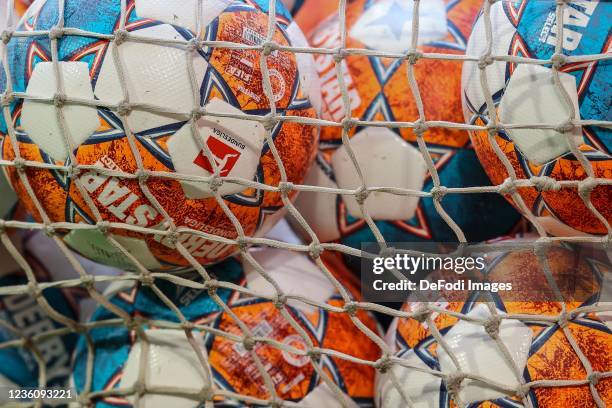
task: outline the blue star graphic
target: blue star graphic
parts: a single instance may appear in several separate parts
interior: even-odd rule
[[[389,27],[393,35],[395,40],[399,41],[405,24],[407,22],[410,11],[402,7],[398,4],[397,0],[394,0],[391,5],[387,10],[386,14],[370,22],[370,25],[381,25]]]

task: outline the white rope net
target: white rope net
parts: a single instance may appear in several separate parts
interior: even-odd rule
[[[433,200],[437,212],[455,234],[458,242],[466,242],[466,235],[444,209],[441,201],[447,195],[483,193],[510,195],[539,235],[535,242],[542,246],[562,240],[548,235],[538,219],[532,215],[517,189],[528,186],[541,188],[543,181],[537,178],[521,180],[493,138],[499,129],[554,129],[564,134],[571,151],[581,164],[587,177],[580,181],[545,180],[548,189],[577,188],[584,203],[608,231],[603,235],[580,235],[562,238],[567,242],[589,242],[609,246],[612,229],[608,221],[592,204],[590,194],[596,186],[612,184],[612,178],[597,178],[589,161],[570,135],[572,126],[598,126],[609,130],[611,122],[575,119],[575,108],[559,78],[559,69],[565,64],[583,61],[609,61],[609,53],[575,57],[563,55],[561,23],[554,57],[545,60],[491,54],[492,32],[490,10],[495,1],[484,1],[482,16],[490,51],[481,57],[419,52],[418,34],[412,35],[410,49],[404,53],[379,52],[369,49],[351,49],[346,46],[346,0],[340,0],[337,4],[342,45],[337,49],[285,46],[273,42],[278,10],[275,2],[270,2],[268,13],[268,37],[258,46],[207,40],[202,35],[202,16],[197,15],[197,39],[190,41],[166,41],[132,34],[125,29],[126,0],[121,0],[122,21],[113,35],[85,31],[81,28],[64,26],[65,0],[58,0],[58,25],[47,31],[17,31],[14,24],[3,33],[2,59],[7,81],[2,100],[4,118],[8,126],[7,138],[16,146],[18,135],[12,120],[11,103],[16,100],[34,100],[55,106],[70,160],[68,165],[57,165],[25,160],[15,148],[15,160],[0,160],[0,166],[17,169],[21,180],[42,218],[42,222],[2,219],[2,243],[27,277],[27,283],[0,287],[0,297],[30,295],[50,318],[62,326],[31,336],[2,319],[0,328],[14,335],[0,343],[0,351],[14,349],[28,350],[38,366],[38,385],[44,389],[49,377],[45,357],[38,345],[55,337],[75,333],[86,338],[88,354],[84,390],[78,396],[78,403],[84,405],[110,397],[131,397],[134,404],[143,404],[148,395],[182,396],[197,401],[204,406],[212,406],[219,401],[268,406],[305,406],[281,399],[271,368],[256,351],[258,345],[266,345],[305,359],[331,391],[329,405],[349,406],[353,405],[325,367],[324,360],[332,358],[369,367],[386,375],[406,406],[415,405],[394,368],[401,367],[425,373],[442,380],[452,400],[463,407],[460,390],[467,380],[486,384],[516,398],[517,405],[535,406],[529,391],[541,388],[587,386],[594,404],[605,407],[610,387],[596,387],[612,375],[611,366],[600,372],[593,368],[567,323],[587,313],[612,311],[609,304],[570,309],[563,305],[558,315],[500,314],[492,303],[487,303],[491,317],[479,319],[426,302],[416,311],[397,310],[381,304],[358,301],[320,258],[325,251],[361,257],[361,251],[339,243],[320,242],[316,234],[292,203],[290,195],[296,191],[357,197],[364,219],[379,243],[384,243],[385,239],[364,204],[366,197],[375,192]],[[244,179],[230,179],[232,183],[280,194],[288,215],[310,236],[310,243],[299,244],[248,236],[218,190],[214,189],[214,197],[237,231],[237,239],[231,239],[176,225],[149,189],[147,181],[153,178],[196,181],[214,186],[225,181],[222,176],[199,177],[177,173],[153,172],[145,168],[127,118],[135,109],[171,115],[192,124],[193,135],[212,164],[212,155],[194,123],[203,116],[244,119],[261,123],[266,130],[266,141],[278,165],[281,181],[278,185],[267,185]],[[168,107],[151,106],[131,102],[119,50],[121,46],[130,42],[168,46],[184,50],[188,68],[196,50],[208,47],[214,48],[258,50],[263,78],[263,91],[270,104],[270,112],[262,116],[254,115],[208,112],[201,106],[196,76],[191,68],[189,73],[194,101],[191,114],[185,115]],[[497,115],[491,115],[492,122],[485,126],[430,120],[425,116],[424,101],[414,73],[415,66],[428,58],[478,63],[480,81],[489,112],[496,112],[485,69],[496,61],[551,66],[556,86],[567,104],[569,116],[559,123],[537,124],[501,123]],[[105,176],[138,181],[144,195],[166,221],[167,229],[161,230],[105,221],[77,177],[73,179],[97,222],[93,224],[53,222],[29,182],[26,172],[28,168],[53,169],[70,177],[93,169]],[[289,183],[271,131],[275,125],[286,122],[342,128],[342,141],[362,182],[362,187],[352,190]],[[326,54],[334,58],[344,109],[344,119],[338,122],[277,114],[267,56],[276,51],[307,54]],[[352,54],[407,60],[406,76],[420,116],[413,122],[364,121],[352,117],[349,95],[340,64]],[[368,126],[412,129],[434,185],[430,192],[366,185],[351,145],[350,128]],[[442,185],[423,136],[432,128],[486,131],[497,156],[510,176],[501,185],[458,188],[448,188]],[[582,365],[585,377],[579,380],[553,379],[527,382],[498,333],[500,323],[506,321],[536,321],[544,325],[558,324]],[[120,117],[138,165],[138,172],[128,174],[103,167],[79,164],[73,152],[77,144],[71,137],[63,110],[74,104],[81,106],[105,107]],[[63,38],[77,35],[110,41],[110,51],[118,71],[124,100],[118,104],[68,97],[60,69],[58,47]],[[465,372],[444,336],[436,328],[434,318],[442,313],[485,327],[516,376],[517,387],[497,383],[476,373]],[[379,331],[361,321],[365,311],[424,323],[430,328],[437,344],[449,353],[456,369],[450,373],[413,365],[397,355]],[[142,345],[140,366],[133,385],[105,390],[93,389],[95,345],[89,333],[98,327],[127,326]],[[198,388],[153,384],[147,381],[149,341],[145,326],[176,331],[184,336],[193,349],[202,368],[203,386]],[[341,300],[337,303],[323,302],[284,292],[253,254],[252,247],[266,246],[308,255],[335,289]],[[372,341],[380,350],[378,358],[369,360],[315,344],[287,305],[294,302],[348,317],[356,329]],[[46,99],[14,91],[7,43],[29,36],[49,36],[57,88],[53,97]],[[209,356],[200,343],[198,333],[208,333],[241,345],[254,362],[268,398],[261,398],[221,388],[214,382]],[[203,237],[214,242],[238,245],[240,259],[276,288],[276,294],[263,294],[231,282],[216,279],[207,268],[199,264],[177,237],[185,234]],[[150,271],[127,249],[106,233],[112,228],[174,239],[177,250],[193,267],[198,278],[190,279],[184,275]],[[134,271],[117,276],[91,273],[57,234],[58,230],[95,230],[107,235],[109,242],[131,262]],[[218,292],[226,289],[245,295],[268,299],[306,346],[300,349],[262,335],[242,320]],[[43,231],[53,240],[78,275],[67,279],[42,282],[38,280],[31,264],[9,235],[19,231]],[[151,321],[133,316],[112,303],[96,289],[96,283],[139,282],[151,290],[176,318]],[[206,291],[217,309],[231,318],[240,331],[224,331],[208,323],[191,323],[159,286],[164,282],[181,287]],[[46,289],[84,287],[89,297],[115,315],[114,319],[84,323],[56,311],[42,294]],[[419,33],[419,11],[425,1],[413,1],[412,33]],[[556,21],[563,21],[569,1],[556,2]],[[41,402],[23,402],[22,406],[43,406]],[[14,21],[13,5],[9,4],[9,21]],[[206,1],[198,0],[198,10],[202,10]]]

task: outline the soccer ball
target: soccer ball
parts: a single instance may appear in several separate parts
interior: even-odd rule
[[[0,175],[0,218],[5,218],[9,217],[17,202],[17,198],[6,177],[4,165],[2,167],[2,171]],[[10,23],[6,14],[7,10],[7,4],[0,0],[0,32],[3,32],[7,28],[6,25]]]
[[[18,14],[18,15],[22,16],[26,11],[29,6],[33,3],[33,0],[14,0],[15,11],[16,10]]]
[[[188,322],[206,326],[206,330],[192,330],[195,348],[189,343],[183,330],[169,328],[167,322],[179,322],[178,317],[151,289],[140,284],[118,286],[109,293],[111,303],[141,323],[141,335],[123,325],[97,326],[90,331],[94,353],[91,391],[110,391],[107,395],[91,402],[98,406],[115,406],[135,403],[135,395],[122,396],[118,392],[134,385],[139,377],[139,366],[143,366],[147,392],[142,396],[141,403],[148,407],[191,407],[203,402],[197,398],[210,379],[213,387],[209,396],[215,403],[226,406],[247,405],[246,397],[265,405],[273,397],[252,355],[258,356],[280,399],[311,407],[332,406],[338,395],[344,395],[347,406],[372,405],[374,386],[374,368],[323,353],[315,360],[330,381],[326,382],[314,368],[310,355],[303,352],[309,348],[308,344],[365,360],[376,361],[380,353],[380,348],[355,326],[348,314],[330,311],[296,300],[291,296],[302,296],[313,302],[341,308],[343,304],[331,283],[306,256],[278,249],[252,250],[252,255],[288,298],[285,310],[300,327],[298,332],[275,305],[276,292],[269,282],[245,261],[242,265],[234,258],[208,268],[214,279],[232,282],[243,281],[248,293],[235,291],[220,284],[214,291],[215,299],[206,290],[175,285],[167,281],[156,280],[155,285],[180,311]],[[86,363],[88,355],[85,338],[78,343],[75,361],[74,382],[79,393],[83,393],[87,370]],[[361,310],[355,316],[374,333],[378,331],[374,318]],[[117,316],[101,307],[93,316],[92,323],[101,323]],[[269,338],[268,342],[242,342],[242,325],[246,326],[256,338]],[[155,386],[169,387],[182,393],[173,395],[156,393]],[[149,341],[148,354],[143,353],[143,334]],[[226,310],[216,302],[215,297],[227,305]],[[203,365],[198,355],[202,356],[208,363]]]
[[[486,67],[486,74],[499,122],[505,124],[546,124],[555,128],[567,124],[570,117],[570,106],[554,83],[551,64],[541,65],[497,61]],[[555,46],[560,31],[556,19],[556,6],[554,2],[524,0],[520,1],[500,1],[491,5],[492,41],[491,55],[549,60],[555,56]],[[561,129],[506,128],[497,132],[494,138],[519,179],[548,177],[560,181],[583,181],[589,176],[579,159],[573,154]],[[584,203],[577,185],[566,185],[559,189],[552,189],[544,182],[532,187],[522,187],[517,189],[528,209],[549,233],[560,236],[589,234],[604,235],[608,233],[606,227]],[[587,59],[559,65],[559,80],[569,98],[575,114],[574,120],[599,121],[609,120],[611,65],[609,60]],[[562,55],[574,57],[610,52],[612,7],[609,2],[587,1],[566,2],[564,11]],[[612,137],[608,128],[591,125],[583,125],[565,129],[592,168],[595,178],[612,179]],[[464,64],[462,84],[465,119],[470,123],[483,126],[491,124],[492,113],[488,111],[480,81],[478,62],[470,61]],[[493,183],[500,184],[508,177],[508,172],[494,151],[486,131],[472,131],[471,138],[479,159]],[[592,203],[608,222],[612,222],[612,185],[596,185],[589,196]],[[479,16],[468,44],[467,54],[479,58],[487,52],[484,17]]]
[[[348,55],[340,64],[348,94],[353,118],[366,121],[417,121],[419,117],[408,79],[408,63],[405,59],[383,58],[360,55]],[[350,142],[368,187],[400,188],[431,193],[434,184],[423,156],[419,150],[415,133],[409,128],[359,127],[350,130]],[[363,205],[388,242],[456,241],[457,237],[436,209],[432,198],[392,194],[387,191],[376,191],[369,194]],[[359,1],[348,2],[346,11],[347,47],[399,54],[407,51],[410,46],[413,2],[408,0]],[[298,209],[321,241],[337,241],[359,249],[361,242],[376,242],[354,196],[315,192],[302,192],[296,202]],[[482,2],[474,0],[451,1],[434,0],[420,2],[420,27],[418,51],[462,55],[474,20]],[[448,187],[482,186],[490,184],[471,147],[468,132],[433,126],[424,133],[424,139],[442,185]],[[499,197],[492,194],[446,194],[441,206],[466,234],[468,240],[478,241],[509,233],[519,222],[520,216]],[[420,59],[414,67],[427,119],[462,123],[460,90],[461,64],[455,61]],[[337,127],[322,127],[320,149],[316,162],[305,180],[305,184],[334,188],[357,190],[362,184],[348,152],[341,139],[341,129]],[[315,62],[320,78],[323,100],[322,118],[341,123],[345,115],[334,59],[329,54],[315,55]],[[332,15],[309,35],[311,46],[332,49],[342,46],[338,15]]]
[[[70,376],[71,356],[77,343],[77,335],[71,332],[40,338],[39,336],[47,335],[53,331],[65,328],[64,324],[51,317],[40,302],[46,303],[55,313],[73,321],[78,321],[79,313],[78,305],[84,291],[72,288],[53,288],[43,289],[40,301],[30,293],[0,295],[0,319],[3,323],[0,327],[0,344],[27,338],[31,340],[42,361],[37,359],[37,353],[26,345],[0,348],[0,386],[12,389],[30,387],[39,388],[66,387]],[[5,265],[14,263],[8,253],[1,252],[0,287],[28,285],[28,277],[18,266],[10,272]],[[52,282],[52,272],[48,266],[49,260],[36,255],[26,248],[22,253],[38,283]],[[44,365],[46,384],[39,384],[40,364]],[[8,393],[0,393],[0,405],[9,404]]]
[[[26,92],[26,99],[15,98],[10,101],[16,140],[5,136],[2,148],[3,159],[27,161],[23,167],[9,169],[12,186],[37,221],[44,221],[36,200],[51,222],[81,223],[100,226],[92,229],[57,230],[74,250],[98,262],[130,270],[136,267],[126,254],[131,254],[142,266],[154,270],[174,270],[191,265],[175,248],[178,241],[200,265],[215,263],[238,251],[238,247],[218,240],[234,239],[239,235],[224,207],[234,214],[247,236],[261,236],[283,215],[281,194],[256,187],[256,183],[277,187],[282,175],[268,140],[268,129],[289,182],[300,184],[314,157],[318,140],[317,128],[292,122],[276,122],[267,127],[259,121],[237,116],[246,114],[263,116],[272,111],[264,90],[259,50],[200,47],[197,40],[235,42],[245,49],[266,42],[268,1],[191,0],[176,3],[147,0],[129,0],[123,14],[119,0],[68,0],[63,4],[65,32],[58,29],[58,2],[38,0],[26,11],[17,32],[29,33],[50,30],[50,34],[21,37],[14,35],[8,45],[10,77],[14,92]],[[308,57],[297,57],[291,52],[272,50],[267,57],[271,94],[278,116],[316,117],[315,86],[307,81],[315,75]],[[285,47],[304,40],[298,28],[279,2],[272,41]],[[19,175],[24,172],[35,196],[30,196]],[[57,40],[59,63],[52,63],[52,45]],[[97,33],[91,36],[73,35],[69,28]],[[64,96],[57,93],[56,74],[62,78]],[[2,122],[0,131],[7,133],[7,124]],[[210,183],[202,178],[216,176]]]
[[[552,277],[559,280],[568,275],[575,277],[574,297],[568,297],[565,302],[541,299],[528,294],[533,281],[525,281],[525,276],[544,275],[533,251],[502,251],[488,260],[482,273],[489,277],[489,282],[502,281],[513,283],[512,295],[493,293],[441,290],[436,294],[428,292],[430,303],[410,300],[401,309],[406,312],[414,312],[427,319],[395,318],[385,338],[395,355],[404,362],[391,368],[403,392],[418,407],[448,407],[458,405],[475,407],[496,406],[525,406],[527,400],[532,407],[595,406],[594,392],[607,404],[612,403],[612,380],[602,377],[598,382],[571,384],[562,381],[591,381],[584,364],[568,339],[565,329],[572,337],[594,372],[608,372],[612,364],[612,332],[598,314],[587,309],[602,300],[602,277],[612,274],[612,267],[603,253],[595,250],[585,253],[576,252],[564,246],[557,246],[547,255]],[[390,375],[386,373],[377,377],[377,407],[397,407],[405,405],[404,399],[391,382]],[[493,322],[491,308],[495,308],[501,319],[497,333],[512,359],[511,364],[485,328],[488,321]],[[561,314],[564,306],[568,316],[567,326],[563,327],[553,319]],[[452,271],[447,274],[435,273],[426,280],[435,281],[457,274]],[[447,348],[438,343],[432,324],[438,330]],[[513,391],[527,385],[523,396]],[[554,383],[547,386],[538,385],[539,380]],[[521,316],[505,320],[505,315]],[[452,353],[460,365],[454,366]],[[435,376],[433,371],[448,377]],[[456,301],[460,296],[468,301]],[[461,378],[459,370],[468,376]]]

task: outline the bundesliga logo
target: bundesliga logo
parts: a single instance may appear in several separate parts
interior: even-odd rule
[[[225,143],[211,136],[209,136],[206,143],[212,155],[216,165],[220,170],[219,175],[223,177],[228,176],[240,157],[241,153]],[[203,150],[194,161],[195,164],[203,168],[209,172],[214,174],[214,170],[212,165],[209,161]]]

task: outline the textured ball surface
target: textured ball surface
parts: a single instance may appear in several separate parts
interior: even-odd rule
[[[289,300],[285,310],[297,323],[299,330],[288,321],[271,298],[275,297],[274,288],[252,267],[232,259],[207,269],[214,277],[224,281],[245,282],[246,289],[268,297],[261,297],[220,287],[215,291],[217,298],[228,306],[226,310],[205,290],[180,286],[158,280],[154,285],[175,304],[188,322],[208,326],[209,330],[193,330],[192,335],[197,349],[207,360],[215,390],[265,400],[273,398],[251,353],[258,356],[279,397],[286,401],[301,402],[304,406],[317,407],[338,399],[314,368],[310,356],[301,352],[313,346],[375,362],[381,350],[353,324],[348,314],[325,310],[296,300]],[[144,365],[149,386],[172,385],[186,392],[199,391],[205,384],[203,366],[182,330],[165,328],[161,323],[156,328],[156,322],[179,322],[178,318],[151,289],[138,284],[118,287],[109,298],[110,302],[132,318],[141,321],[141,330],[151,341],[147,363]],[[135,331],[122,325],[91,330],[94,351],[92,391],[124,389],[134,383],[137,377],[143,341]],[[342,307],[343,303],[331,283],[307,257],[279,250],[265,250],[252,255],[286,295],[297,295],[335,307]],[[374,371],[372,367],[322,353],[318,360],[322,370],[350,404],[372,405],[374,386]],[[74,379],[78,391],[83,392],[86,371],[87,351],[85,338],[81,338],[77,349]],[[180,397],[149,393],[146,397],[148,406],[193,406],[193,402]],[[114,406],[133,401],[134,397],[113,396],[92,401],[97,406]],[[374,317],[362,311],[354,315],[371,330],[377,331]],[[214,399],[218,404],[245,405],[227,394],[216,393]],[[234,340],[244,337],[243,327],[247,327],[255,337],[269,339],[275,344],[255,340],[251,343]],[[114,314],[100,307],[92,318],[93,323],[115,318]],[[298,352],[280,348],[278,344],[290,347]]]
[[[558,382],[550,386],[531,385],[525,396],[534,407],[582,406],[596,406],[592,392],[596,392],[604,403],[612,403],[612,380],[605,379],[589,384],[562,384],[562,380],[577,381],[589,380],[586,368],[566,335],[566,329],[594,371],[607,372],[612,364],[611,349],[612,332],[598,312],[578,312],[577,308],[593,306],[604,299],[602,286],[612,269],[604,252],[578,252],[560,246],[552,249],[547,256],[552,277],[557,281],[571,273],[576,279],[574,288],[561,287],[561,292],[575,294],[565,302],[539,300],[533,293],[534,281],[525,281],[525,276],[541,275],[545,279],[541,266],[531,249],[524,251],[503,251],[488,259],[486,268],[482,272],[490,282],[512,282],[515,296],[510,301],[500,292],[488,297],[489,293],[443,290],[430,303],[408,300],[401,310],[429,318],[422,320],[411,318],[395,318],[385,338],[397,357],[401,358],[406,365],[392,368],[402,389],[417,406],[438,407],[457,406],[453,398],[459,397],[463,404],[476,407],[499,406],[524,406],[522,398],[516,391],[523,384],[539,381]],[[404,405],[402,398],[386,374],[377,378],[377,404],[381,407],[396,407]],[[489,324],[488,330],[496,330],[499,339],[507,349],[512,359],[510,364],[487,330],[487,322],[492,323],[490,307],[496,308],[498,315],[521,315],[516,319],[500,319],[499,325]],[[459,373],[450,356],[451,352],[457,358],[460,371],[469,375],[457,384],[426,372],[430,370],[451,376]],[[427,279],[431,282],[457,274],[452,271],[447,274],[435,273]],[[568,314],[567,326],[555,320],[563,311],[563,306]],[[448,350],[437,339],[437,332],[441,336]],[[500,384],[506,390],[493,387],[491,383]],[[520,378],[516,376],[512,364],[516,365]],[[525,297],[516,302],[516,295]],[[421,314],[425,308],[429,309],[429,313]],[[468,301],[456,301],[467,297]]]
[[[0,386],[13,389],[30,387],[37,388],[67,387],[71,368],[71,357],[77,342],[77,335],[71,332],[47,336],[51,332],[65,328],[64,324],[53,318],[47,311],[52,310],[56,317],[78,322],[80,315],[79,303],[87,292],[80,288],[61,288],[53,287],[42,290],[39,300],[30,293],[0,295],[0,318],[2,322],[0,329],[0,343],[8,342],[28,338],[32,340],[32,344],[18,347],[5,347],[0,350]],[[27,249],[22,253],[37,283],[48,283],[54,280],[53,274],[57,272],[48,258],[44,257],[44,251],[34,250],[40,254],[36,256],[31,250]],[[0,254],[2,263],[0,270],[0,287],[17,286],[27,286],[30,281],[24,272],[16,265],[14,270],[6,270],[7,266],[12,263],[3,249]],[[0,404],[11,404],[7,392],[0,396]],[[39,363],[44,367],[46,384],[39,384],[41,369]]]
[[[358,55],[348,55],[339,63],[350,101],[351,117],[366,121],[413,122],[419,119],[417,104],[409,84],[407,60]],[[397,187],[418,191],[431,192],[434,186],[432,176],[419,149],[415,132],[410,128],[358,127],[350,130],[351,145],[360,164],[368,187]],[[398,54],[404,54],[410,47],[413,2],[399,0],[357,1],[347,2],[346,15],[346,47]],[[457,236],[439,214],[431,197],[401,196],[383,192],[370,193],[365,203],[366,208],[388,242],[455,241]],[[298,207],[321,240],[341,242],[358,248],[362,242],[376,241],[354,198],[324,193],[302,193],[298,199]],[[439,53],[462,55],[474,20],[482,2],[469,0],[443,2],[437,0],[420,3],[420,27],[418,51],[422,53]],[[432,126],[422,134],[431,158],[440,178],[440,185],[448,187],[482,186],[490,184],[473,151],[466,131]],[[464,232],[468,240],[483,240],[504,234],[512,230],[519,221],[519,215],[496,194],[449,194],[442,199],[442,207]],[[457,61],[420,58],[413,67],[423,103],[425,120],[463,123],[460,93],[461,63]],[[333,188],[358,189],[361,184],[352,162],[342,146],[341,127],[322,127],[320,154],[305,183]],[[334,59],[330,54],[314,56],[322,87],[324,119],[341,122],[345,115]],[[317,27],[309,36],[312,46],[333,49],[341,47],[338,15],[334,14]]]
[[[263,79],[259,50],[198,47],[196,40],[235,42],[243,46],[258,46],[267,40],[268,2],[233,2],[221,0],[206,2],[200,11],[196,0],[174,4],[145,0],[128,1],[124,16],[118,0],[95,1],[74,0],[62,1],[64,32],[58,30],[60,4],[53,0],[34,2],[22,20],[17,32],[25,34],[50,30],[50,35],[14,36],[8,45],[10,78],[13,92],[26,92],[26,99],[14,98],[10,105],[15,135],[3,139],[2,154],[5,160],[23,159],[39,166],[25,166],[24,174],[35,197],[28,195],[28,187],[15,168],[9,169],[12,184],[25,205],[39,222],[45,220],[40,209],[54,222],[93,224],[104,222],[127,224],[135,228],[59,231],[71,247],[93,260],[132,270],[135,264],[111,242],[118,242],[145,267],[157,270],[179,269],[190,264],[175,248],[178,240],[198,263],[208,264],[222,260],[238,250],[235,246],[206,239],[205,233],[228,239],[237,238],[236,228],[222,207],[227,205],[248,236],[264,234],[282,215],[280,194],[225,181],[230,178],[277,186],[281,179],[279,166],[274,158],[264,125],[254,120],[196,114],[199,108],[222,115],[265,115],[271,111],[262,83]],[[267,58],[271,92],[277,114],[311,118],[316,114],[308,96],[314,90],[308,82],[308,60],[287,52],[273,50]],[[313,158],[319,136],[315,128],[286,121],[271,125],[271,136],[290,182],[300,183]],[[287,47],[302,34],[279,2],[272,41]],[[145,233],[141,229],[167,231],[182,228],[191,231],[173,236]],[[92,32],[91,36],[73,36],[68,29]],[[57,46],[58,64],[52,62],[54,42]],[[58,93],[57,75],[62,78],[63,94]],[[218,181],[209,183],[202,178],[216,176]],[[3,122],[0,130],[7,134],[8,126]],[[7,89],[7,78],[2,77],[3,89]],[[68,173],[59,166],[73,167]],[[75,170],[74,165],[90,167]]]
[[[579,62],[568,62],[559,66],[559,79],[570,101],[566,102],[559,89],[554,83],[551,64],[535,65],[510,62],[495,62],[486,68],[488,82],[498,116],[501,123],[524,125],[542,124],[562,128],[569,120],[610,121],[610,105],[612,101],[610,92],[612,65],[609,59],[599,60],[584,58]],[[524,1],[501,1],[491,5],[492,41],[492,54],[546,60],[553,58],[559,32],[555,2]],[[589,174],[567,144],[566,136],[555,129],[506,129],[495,134],[495,140],[519,179],[535,177],[547,177],[560,181],[584,181]],[[557,189],[524,187],[517,189],[529,210],[553,235],[606,234],[607,228],[584,203],[577,185]],[[561,54],[571,57],[610,53],[612,4],[602,1],[569,2],[565,8]],[[567,134],[574,142],[593,171],[593,177],[609,180],[612,176],[612,135],[609,128],[592,125],[570,127]],[[465,62],[462,81],[465,118],[469,123],[485,126],[491,123],[492,114],[487,108],[479,77],[480,70],[476,62]],[[508,177],[508,172],[496,154],[485,131],[473,131],[471,135],[475,150],[483,166],[493,183],[500,184]],[[608,222],[612,222],[612,185],[585,185],[584,194],[591,190],[590,201]],[[479,16],[469,41],[467,53],[478,58],[486,53],[486,47],[484,16]],[[572,119],[570,108],[576,113]]]

